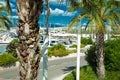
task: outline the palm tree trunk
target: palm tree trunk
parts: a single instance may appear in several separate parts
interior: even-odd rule
[[[19,45],[17,49],[16,48],[18,56],[20,60],[20,68],[19,66],[20,72],[19,71],[20,76],[20,80],[37,80],[38,70],[39,69],[40,57],[41,57],[40,54],[39,46],[38,45],[40,36],[39,33],[39,28],[38,24],[39,16],[42,11],[42,0],[18,0],[17,3],[18,13],[19,19],[18,23],[19,31],[18,29],[19,41]]]
[[[105,77],[105,73],[104,60],[104,33],[99,30],[97,34],[96,35],[96,71],[98,76],[100,80],[103,80]]]

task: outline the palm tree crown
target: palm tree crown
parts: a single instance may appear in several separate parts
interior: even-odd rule
[[[102,31],[105,32],[105,26],[107,21],[108,23],[108,25],[114,26],[118,27],[118,26],[120,23],[120,16],[119,11],[115,10],[120,7],[120,3],[119,1],[111,0],[93,0],[95,1],[89,0],[83,0],[83,1],[79,3],[78,2],[76,6],[72,6],[68,9],[72,10],[81,10],[82,8],[82,12],[80,11],[80,13],[76,16],[74,18],[70,24],[69,27],[71,27],[75,24],[79,22],[80,22],[80,20],[88,18],[89,19],[87,23],[86,27],[90,26],[91,30],[94,26],[96,26],[95,29],[97,31],[101,28]]]

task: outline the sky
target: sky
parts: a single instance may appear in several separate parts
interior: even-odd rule
[[[73,12],[68,11],[67,8],[66,3],[65,5],[63,1],[63,4],[58,3],[58,0],[49,0],[50,10],[50,14],[51,12],[49,19],[49,24],[53,24],[51,25],[55,24],[57,27],[57,25],[66,26],[69,24],[72,19],[77,13],[77,11]],[[16,24],[18,19],[16,7],[16,0],[10,0],[10,4],[12,8],[12,17],[10,16],[8,16],[12,18],[10,19]],[[43,12],[40,16],[39,24],[41,25],[42,23],[42,25],[45,24],[45,12]],[[4,0],[0,0],[0,2],[2,1]]]

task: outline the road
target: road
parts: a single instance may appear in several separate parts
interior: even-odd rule
[[[76,68],[76,57],[69,57],[71,58],[66,58],[62,59],[52,60],[48,61],[48,80],[53,80],[71,71]],[[0,72],[0,80],[18,80],[19,79],[18,76],[19,71],[18,68],[14,68],[12,69],[1,71]],[[84,56],[81,56],[81,66],[86,65],[87,65],[87,63],[84,58]],[[42,80],[42,65],[40,67],[38,78],[38,80]],[[42,62],[40,63],[42,64]]]

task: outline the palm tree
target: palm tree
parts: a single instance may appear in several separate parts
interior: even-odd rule
[[[0,27],[10,29],[10,26],[13,26],[13,24],[10,19],[5,15],[7,15],[11,13],[11,8],[10,7],[9,0],[5,0],[6,5],[5,5],[1,3],[0,4],[0,14],[1,12],[0,17]]]
[[[76,16],[74,18],[70,24],[69,27],[71,27],[75,24],[77,24],[81,20],[85,18],[87,18],[90,20],[87,23],[86,28],[88,25],[91,30],[95,28],[96,36],[96,72],[98,76],[100,79],[104,79],[105,77],[105,73],[104,58],[104,38],[106,23],[104,22],[108,22],[109,25],[116,26],[118,27],[120,20],[120,15],[118,11],[116,9],[120,6],[120,2],[119,1],[111,0],[84,0],[81,2],[76,2],[76,5],[73,5],[69,8],[74,11],[74,10],[78,10],[79,14]],[[82,12],[79,12],[79,10],[82,10]],[[117,22],[116,20],[117,18]]]
[[[39,28],[38,24],[39,16],[42,12],[42,8],[43,2],[42,0],[18,0],[17,3],[17,7],[19,19],[18,24],[19,29],[18,32],[19,38],[18,36],[19,40],[19,45],[16,50],[19,58],[20,60],[20,68],[19,66],[20,72],[19,71],[20,76],[20,80],[37,80],[38,70],[39,69],[40,57],[41,57],[39,47],[38,45],[40,36],[39,33]]]

